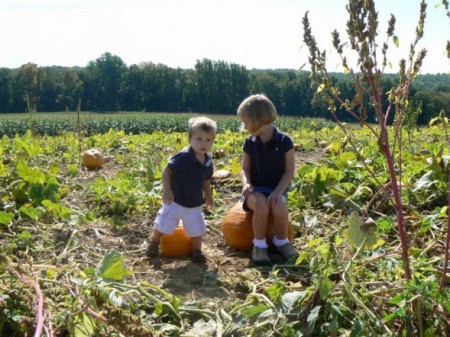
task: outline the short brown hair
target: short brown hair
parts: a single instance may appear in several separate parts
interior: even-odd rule
[[[190,139],[195,131],[200,129],[206,132],[211,132],[214,136],[215,138],[217,131],[217,126],[216,122],[206,117],[194,117],[189,119],[188,126],[188,131],[189,137]]]
[[[256,94],[248,97],[241,103],[237,110],[237,114],[240,115],[244,114],[248,116],[253,124],[259,127],[263,125],[268,124],[274,122],[277,116],[276,108],[272,102],[268,97],[263,94]]]

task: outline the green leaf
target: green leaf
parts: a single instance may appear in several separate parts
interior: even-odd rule
[[[319,286],[319,291],[321,299],[324,300],[327,298],[332,289],[332,283],[328,277],[324,276]]]
[[[393,41],[396,47],[398,48],[399,46],[399,40],[397,36],[395,34],[393,37]]]
[[[413,192],[417,192],[420,190],[424,189],[428,189],[434,185],[435,184],[439,182],[438,180],[434,179],[432,179],[433,173],[433,171],[429,171],[423,175],[413,186],[412,189]]]
[[[0,176],[6,176],[8,172],[8,170],[7,166],[5,166],[1,161],[0,163]]]
[[[3,225],[8,226],[11,222],[14,217],[14,214],[1,211],[0,212],[0,224]]]
[[[315,306],[310,312],[307,318],[308,328],[311,332],[314,329],[316,322],[319,317],[321,306]]]
[[[289,313],[295,310],[296,308],[296,304],[300,303],[300,301],[306,297],[308,293],[307,291],[291,291],[293,292],[288,292],[284,293],[281,297],[281,301],[282,311],[285,313]]]
[[[42,210],[38,208],[23,206],[19,208],[19,214],[23,217],[36,221],[37,221],[42,214]]]
[[[436,117],[431,119],[430,118],[429,125],[429,126],[433,126],[438,123],[441,122],[441,118],[440,117]]]
[[[132,272],[123,266],[123,257],[117,252],[113,250],[109,250],[104,257],[98,270],[99,274],[103,279],[108,280],[112,280],[119,281],[123,279],[123,278],[132,274]]]
[[[343,235],[347,240],[355,249],[363,245],[362,250],[367,249],[374,249],[384,244],[384,240],[378,237],[373,233],[367,230],[364,230],[362,222],[360,218],[356,212],[353,212],[348,221],[348,229],[344,231]]]
[[[269,309],[270,308],[266,305],[261,303],[257,303],[259,304],[254,305],[244,308],[241,312],[244,316],[250,319],[256,319],[260,314]]]
[[[363,329],[363,323],[361,321],[357,320],[356,320],[354,324],[351,332],[350,337],[355,337],[359,336]]]
[[[30,168],[25,160],[20,160],[17,165],[16,170],[17,170],[17,174],[25,181],[36,184],[42,185],[45,181],[45,176],[43,172],[38,168]]]
[[[390,299],[389,302],[391,304],[396,304],[396,305],[400,304],[403,300],[403,299],[402,295],[398,294],[400,295],[397,295]]]
[[[74,326],[73,336],[78,337],[88,337],[93,335],[95,326],[95,322],[94,319],[84,312],[78,317],[80,317],[80,321]]]
[[[339,326],[338,322],[336,318],[335,318],[329,323],[328,327],[328,331],[330,335],[328,336],[333,337],[338,336],[338,330]]]
[[[272,301],[278,301],[283,293],[285,292],[285,287],[283,284],[279,283],[276,283],[271,286],[266,288],[265,291],[269,296]]]

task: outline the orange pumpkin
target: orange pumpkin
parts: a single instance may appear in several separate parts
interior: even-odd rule
[[[160,249],[161,255],[168,257],[172,257],[187,256],[192,254],[192,243],[190,238],[185,231],[184,227],[180,223],[177,227],[172,234],[165,234],[161,237],[160,244]]]
[[[111,156],[104,156],[99,150],[95,149],[89,149],[83,153],[83,162],[86,168],[91,169],[96,169],[102,167],[104,163],[111,161],[113,157]]]
[[[231,246],[240,250],[250,250],[253,246],[253,233],[252,222],[253,212],[249,211],[249,212],[244,211],[242,207],[242,202],[238,202],[228,211],[223,220],[221,226],[222,231],[225,241]],[[272,216],[270,216],[266,234],[267,240],[270,245],[275,232],[273,222]],[[288,228],[288,239],[292,241],[294,237],[294,228],[292,222],[290,222]]]

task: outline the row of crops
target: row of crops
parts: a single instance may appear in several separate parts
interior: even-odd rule
[[[78,116],[74,114],[54,113],[56,114],[25,114],[17,116],[9,115],[0,118],[0,137],[4,136],[13,137],[16,135],[23,135],[30,129],[33,134],[40,135],[55,136],[67,132],[80,132],[84,135],[102,134],[111,130],[121,130],[128,134],[150,133],[155,131],[174,132],[185,132],[187,125],[187,119],[193,116],[193,114],[135,113],[101,114],[97,114],[85,113]],[[302,119],[296,118],[284,117],[277,120],[277,125],[283,129],[310,127],[318,130],[326,126],[331,126],[332,123],[323,119]],[[217,115],[209,115],[212,118],[218,121],[218,131],[222,132],[226,130],[234,131],[238,131],[240,127],[240,123],[237,117],[233,116]]]

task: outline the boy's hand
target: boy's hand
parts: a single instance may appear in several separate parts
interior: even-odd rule
[[[207,211],[211,211],[212,210],[214,205],[213,200],[212,198],[208,198],[207,196],[206,201],[206,207]]]
[[[173,190],[163,191],[163,203],[168,205],[172,203],[174,200],[174,195],[172,191]]]
[[[242,196],[243,194],[244,198],[247,198],[252,192],[253,194],[253,186],[250,184],[245,184],[243,187],[242,192]]]

